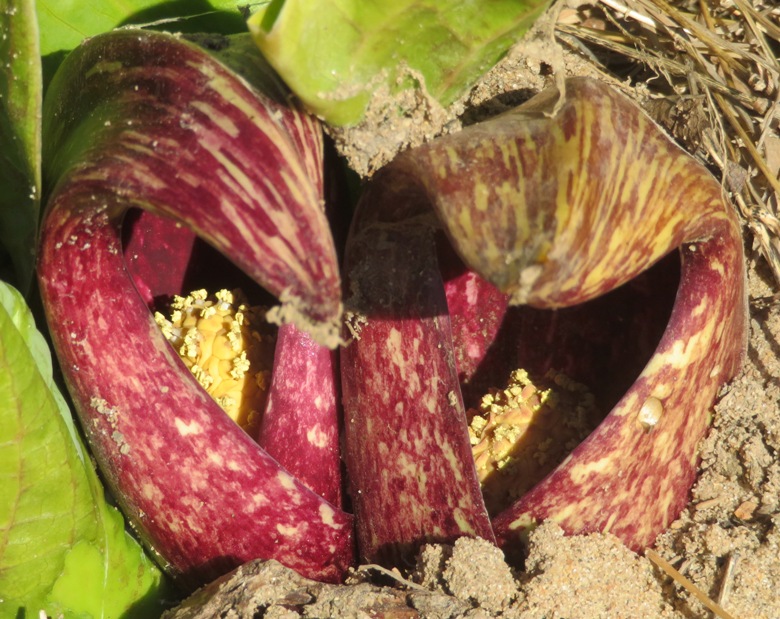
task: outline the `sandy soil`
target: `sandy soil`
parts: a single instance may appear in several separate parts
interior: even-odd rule
[[[530,552],[524,573],[512,573],[497,550],[484,542],[463,539],[454,546],[426,546],[413,573],[389,578],[372,569],[360,569],[346,588],[307,582],[277,564],[249,563],[240,573],[199,594],[170,617],[314,617],[459,618],[498,617],[532,619],[698,618],[715,616],[648,559],[631,552],[610,535],[566,536],[552,523],[544,523],[531,536]],[[656,551],[733,616],[742,619],[780,618],[780,535],[776,526],[780,512],[780,415],[780,306],[766,300],[776,292],[765,265],[748,244],[751,324],[750,346],[744,370],[725,390],[715,412],[712,431],[701,447],[701,474],[687,509],[656,542]],[[490,114],[522,100],[563,75],[595,73],[591,66],[565,54],[552,43],[548,28],[541,26],[474,90],[468,98],[447,111],[419,95],[404,101],[408,114],[400,123],[388,123],[386,102],[376,101],[368,125],[333,135],[339,147],[361,174],[368,175],[392,157],[401,145],[413,145],[440,133],[457,130],[461,123],[482,114]]]

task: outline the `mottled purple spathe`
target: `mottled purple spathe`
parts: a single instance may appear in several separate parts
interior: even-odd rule
[[[352,517],[307,488],[233,423],[196,382],[160,333],[147,306],[155,286],[181,276],[181,251],[189,240],[172,234],[170,255],[155,266],[164,273],[139,294],[124,264],[120,225],[126,211],[133,206],[174,218],[195,231],[286,304],[293,317],[306,317],[308,324],[333,329],[340,316],[340,284],[335,253],[321,201],[321,146],[320,129],[311,118],[264,97],[196,46],[169,35],[127,30],[92,38],[67,58],[51,86],[44,130],[50,198],[41,233],[39,271],[42,296],[57,355],[86,434],[101,471],[132,524],[182,586],[192,589],[252,558],[275,559],[309,577],[337,582],[353,560]],[[155,267],[147,262],[134,265],[141,270]]]

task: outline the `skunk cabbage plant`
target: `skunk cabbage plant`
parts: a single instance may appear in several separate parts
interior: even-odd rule
[[[407,151],[375,175],[360,200],[348,241],[345,269],[349,345],[341,352],[347,464],[356,519],[358,547],[364,560],[398,564],[425,541],[450,541],[464,534],[497,541],[510,555],[519,547],[524,532],[545,518],[557,521],[567,532],[611,531],[633,549],[643,549],[682,509],[695,476],[696,446],[706,430],[717,391],[739,368],[746,346],[746,302],[740,226],[716,179],[671,141],[634,103],[600,82],[577,77],[568,81],[562,100],[554,90],[540,94],[518,109]],[[527,491],[490,515],[486,509],[472,456],[466,411],[482,387],[498,387],[519,367],[538,375],[553,369],[587,385],[607,414],[590,434]]]
[[[39,281],[52,340],[84,431],[106,481],[138,534],[183,588],[193,588],[251,558],[276,559],[307,577],[338,582],[354,559],[353,526],[363,559],[397,564],[424,543],[472,535],[495,541],[511,552],[534,523],[550,517],[572,532],[612,531],[633,548],[643,548],[680,511],[695,475],[696,442],[703,436],[717,391],[738,369],[745,347],[745,290],[740,228],[716,181],[623,96],[590,79],[569,80],[564,97],[548,91],[514,111],[403,153],[372,179],[361,198],[346,245],[347,319],[342,326],[342,284],[324,198],[322,136],[318,123],[298,108],[246,39],[204,38],[203,47],[173,35],[126,30],[90,38],[64,61],[50,87],[44,110],[46,206],[39,245]],[[504,504],[486,504],[475,464],[466,406],[511,375],[515,382],[481,402],[489,413],[500,401],[518,409],[517,419],[570,402],[578,411],[609,410],[577,446]],[[248,323],[259,315],[234,299],[225,258],[240,268],[246,295],[276,298],[265,318],[280,327],[274,336]],[[342,508],[338,416],[339,372],[343,391],[345,454],[354,518]],[[263,392],[263,412],[235,413],[246,432],[220,408],[244,391]],[[272,360],[245,379],[250,356],[242,346],[253,339],[273,344]],[[552,398],[536,377],[550,370],[549,379],[569,393]],[[200,289],[210,273],[220,291],[213,301]],[[173,297],[173,315],[152,314]],[[333,349],[346,341],[338,368]],[[481,426],[500,430],[496,415]],[[492,444],[514,449],[503,437]]]
[[[353,560],[352,517],[341,509],[335,409],[335,374],[330,349],[338,342],[341,306],[337,258],[323,204],[322,137],[318,122],[293,107],[252,46],[219,38],[206,41],[215,55],[177,36],[126,29],[93,37],[69,55],[52,81],[44,108],[44,164],[48,197],[39,246],[39,280],[48,323],[65,378],[87,438],[104,477],[134,528],[183,587],[193,588],[251,558],[276,559],[307,576],[337,581]],[[269,320],[283,324],[274,355],[282,384],[270,387],[271,418],[291,425],[259,430],[270,449],[263,448],[227,416],[199,384],[165,338],[151,311],[161,300],[183,293],[201,255],[195,234],[225,256],[281,303],[267,312]],[[310,380],[291,382],[303,365]],[[288,442],[280,449],[275,435],[288,434]],[[244,78],[227,66],[240,67]]]

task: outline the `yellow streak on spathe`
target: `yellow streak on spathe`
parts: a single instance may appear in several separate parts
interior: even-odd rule
[[[725,268],[723,264],[720,260],[715,259],[711,259],[709,263],[710,269],[716,271],[721,277],[725,277]]]
[[[320,518],[322,523],[333,528],[338,528],[338,525],[335,521],[335,512],[333,508],[326,504],[320,504],[319,509]]]
[[[638,201],[641,203],[646,202],[651,199],[654,194],[654,190],[659,183],[659,179],[665,178],[665,174],[659,171],[659,158],[653,158],[648,162],[646,158],[643,162],[646,166],[641,172],[637,174],[635,179],[638,189]]]
[[[294,490],[296,486],[293,478],[287,473],[280,471],[277,475],[277,480],[282,488],[289,490]]]
[[[525,193],[508,181],[505,181],[498,185],[494,189],[497,200],[503,207],[498,210],[503,210],[513,215],[517,233],[516,251],[522,251],[522,247],[526,245],[531,235],[530,224],[528,218],[528,213],[527,202],[525,198]],[[511,210],[504,207],[503,205],[511,205]]]
[[[453,510],[452,515],[460,531],[467,535],[476,536],[478,531],[473,527],[469,518],[460,507],[458,507]]]
[[[238,128],[234,122],[227,116],[221,113],[211,105],[202,101],[193,101],[188,105],[200,111],[216,124],[218,128],[233,138],[238,138],[240,133]]]
[[[411,370],[404,354],[404,344],[401,332],[397,328],[392,328],[389,334],[385,345],[391,362],[399,370],[399,378],[403,379],[406,383],[406,388],[409,393],[418,394],[421,392],[421,382],[420,377],[417,372]],[[419,339],[415,338],[412,342],[412,348],[419,348]]]
[[[674,341],[670,349],[666,352],[655,355],[647,369],[651,375],[656,373],[659,369],[665,366],[677,369],[683,369],[689,364],[699,349],[699,342],[701,341],[703,333],[701,331],[686,338]]]
[[[702,299],[697,306],[693,309],[691,313],[692,317],[697,317],[703,314],[708,310],[709,306],[709,300],[705,295]]]
[[[456,481],[461,482],[464,480],[461,472],[461,462],[456,456],[450,444],[443,441],[440,445],[442,453],[451,469],[455,477]]]
[[[252,103],[235,90],[235,82],[223,75],[218,74],[213,66],[206,62],[197,62],[189,61],[188,64],[207,77],[209,87],[223,99],[231,104],[249,119],[255,121],[258,111]],[[264,128],[265,132],[272,137],[274,144],[283,151],[282,158],[292,166],[296,167],[300,166],[300,161],[288,137],[273,120],[269,119]],[[299,177],[306,177],[300,167],[297,171]]]
[[[220,150],[215,150],[210,153],[219,163],[229,175],[230,179],[235,181],[243,194],[244,199],[248,201],[253,199],[256,188],[255,183],[247,176],[245,172],[234,163]]]
[[[614,466],[614,459],[611,455],[596,460],[574,464],[571,468],[569,472],[570,477],[575,485],[578,486],[585,482],[588,477],[593,474],[600,474]]]
[[[575,528],[581,527],[583,522],[583,517],[579,514],[581,514],[580,504],[576,503],[567,503],[565,506],[551,514],[548,518],[557,523],[566,521],[568,526]]]
[[[602,533],[609,533],[611,529],[617,518],[617,513],[613,512],[609,517],[606,523],[602,529]]]
[[[429,152],[429,154],[431,167],[439,179],[446,179],[449,174],[449,170],[446,158],[442,156],[438,150],[433,150]]]
[[[91,77],[95,74],[106,73],[114,73],[124,69],[124,64],[120,61],[112,61],[100,60],[93,65],[86,73],[85,78],[87,79]]]
[[[276,530],[282,535],[289,538],[293,538],[297,536],[299,532],[299,527],[294,526],[290,526],[279,523],[276,526]]]
[[[473,224],[470,209],[461,209],[458,215],[457,221],[465,237],[465,238],[469,238],[473,233]]]
[[[179,418],[175,418],[175,424],[178,431],[181,436],[185,436],[194,435],[200,434],[203,430],[202,426],[198,422],[194,420],[187,422]]]
[[[302,204],[307,203],[317,206],[316,195],[304,195],[300,193],[300,188],[304,186],[308,189],[310,184],[298,182],[307,178],[301,159],[289,136],[280,129],[276,122],[269,118],[263,125],[263,129],[280,152],[281,159],[285,161],[286,169],[282,171],[282,176],[286,185],[292,193],[294,200]],[[218,74],[209,63],[189,62],[188,64],[207,76],[209,87],[249,119],[255,122],[259,111],[250,102],[233,89],[235,84],[224,76]],[[294,239],[296,235],[288,235],[285,226],[280,226],[275,222],[280,231],[281,236],[290,240]],[[280,249],[285,245],[281,243],[275,243],[275,251]],[[244,189],[248,190],[244,182],[239,181]],[[250,189],[249,196],[254,195],[254,191]],[[230,166],[232,176],[234,166]]]
[[[581,162],[589,160],[593,146],[590,128],[596,124],[595,111],[594,106],[578,104],[577,109],[578,120],[575,124],[577,130],[567,141],[560,126],[555,127],[554,133],[558,152],[566,174],[561,174],[561,178],[569,177],[573,179],[572,186],[573,195],[569,196],[567,192],[567,183],[561,183],[558,188],[558,194],[556,198],[556,219],[558,223],[555,237],[560,237],[565,229],[572,229],[574,223],[580,221],[584,210],[577,207],[587,199],[591,182],[581,172]]]
[[[508,170],[518,169],[520,161],[517,143],[515,140],[508,140],[500,143],[499,147],[502,157],[503,166]]]
[[[428,481],[428,477],[421,463],[415,458],[411,458],[406,451],[400,451],[396,455],[396,470],[401,474],[404,479],[411,480],[415,480],[417,484],[419,492],[419,496],[425,496]],[[408,441],[401,442],[408,445]]]
[[[481,212],[487,212],[489,204],[490,191],[487,186],[481,183],[476,183],[474,187],[474,204],[476,209]]]
[[[328,438],[326,433],[322,431],[322,429],[319,424],[318,424],[308,430],[307,431],[307,441],[313,446],[321,449],[326,447],[328,442]]]
[[[451,147],[445,148],[445,152],[447,156],[449,165],[451,169],[457,170],[461,162],[461,158],[459,153],[456,149]]]

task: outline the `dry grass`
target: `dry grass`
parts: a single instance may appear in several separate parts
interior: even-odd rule
[[[722,179],[724,190],[737,207],[756,248],[767,261],[775,277],[775,290],[780,289],[780,179],[780,133],[780,9],[775,0],[589,0],[582,2],[571,0],[559,15],[556,32],[559,41],[597,66],[600,71],[645,91],[647,109],[690,151]]]

